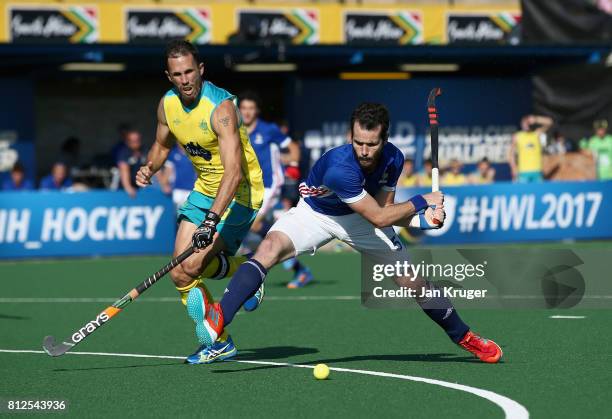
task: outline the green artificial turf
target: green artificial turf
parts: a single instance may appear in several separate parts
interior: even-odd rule
[[[253,313],[240,312],[229,329],[239,350],[238,360],[306,364],[327,363],[330,367],[373,371],[442,380],[492,391],[522,404],[534,418],[612,416],[609,400],[612,310],[564,310],[561,314],[584,315],[586,319],[558,320],[548,318],[559,311],[533,310],[469,310],[459,313],[475,331],[498,342],[504,348],[504,361],[496,365],[483,364],[455,345],[422,312],[415,310],[367,310],[360,305],[360,262],[357,254],[341,253],[302,258],[312,269],[317,281],[304,289],[288,290],[285,286],[291,275],[277,266],[267,278],[267,300]],[[332,371],[327,381],[314,380],[311,369],[233,362],[204,365],[184,365],[181,359],[142,358],[69,354],[55,359],[40,353],[0,353],[0,400],[68,400],[66,415],[77,417],[169,417],[176,416],[329,417],[504,417],[501,408],[477,395],[430,384],[396,378]],[[0,263],[0,350],[40,350],[43,336],[51,334],[63,339],[168,261],[160,257],[129,257],[123,258],[6,262]],[[185,356],[197,348],[192,324],[178,298],[169,278],[164,279],[73,350],[83,352]],[[215,282],[211,287],[217,297],[223,291],[226,281]],[[103,301],[74,302],[77,298],[109,298]],[[27,297],[49,301],[19,302],[13,299]]]

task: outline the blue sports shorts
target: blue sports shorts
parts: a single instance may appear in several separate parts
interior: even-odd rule
[[[542,173],[538,171],[535,171],[531,172],[519,172],[518,175],[518,182],[521,183],[528,183],[541,182],[543,179]]]
[[[226,245],[228,254],[233,255],[237,252],[243,240],[249,232],[250,228],[256,217],[258,211],[244,206],[232,201],[221,220],[217,226],[217,230],[222,238]],[[212,206],[214,199],[197,191],[192,191],[187,200],[179,209],[177,222],[179,223],[183,220],[188,221],[198,226],[202,223],[208,211]]]

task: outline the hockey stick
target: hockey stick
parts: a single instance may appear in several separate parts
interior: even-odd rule
[[[190,247],[140,284],[129,292],[123,297],[97,315],[95,319],[90,321],[76,331],[67,339],[60,343],[56,343],[56,339],[52,336],[46,336],[43,341],[43,349],[48,355],[56,357],[62,355],[84,340],[88,336],[111,319],[111,318],[119,313],[130,303],[174,268],[194,253],[193,247]]]
[[[432,192],[436,192],[439,191],[439,180],[438,157],[438,115],[435,103],[435,98],[441,94],[441,88],[433,88],[429,93],[427,105],[428,107],[429,120],[431,136],[431,149],[432,171]]]
[[[441,94],[441,89],[437,87],[431,90],[429,94],[427,103],[429,119],[431,140],[431,149],[432,171],[432,192],[436,192],[439,191],[439,179],[438,156],[438,115],[435,103],[435,98]],[[436,224],[441,224],[441,222],[434,218],[433,221]]]

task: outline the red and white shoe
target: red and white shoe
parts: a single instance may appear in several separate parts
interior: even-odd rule
[[[458,345],[462,347],[473,354],[482,361],[488,363],[497,363],[502,358],[503,352],[500,346],[495,343],[494,341],[483,338],[469,330]]]

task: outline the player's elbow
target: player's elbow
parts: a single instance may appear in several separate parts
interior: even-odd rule
[[[370,221],[375,227],[380,229],[389,226],[389,224],[385,217],[379,214],[375,214]]]

